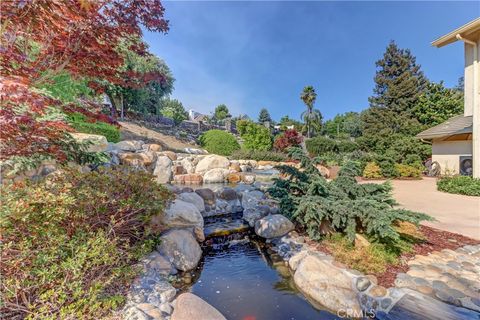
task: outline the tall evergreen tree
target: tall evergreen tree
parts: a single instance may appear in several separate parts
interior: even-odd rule
[[[444,86],[443,82],[437,83],[432,82],[428,84],[427,89],[420,97],[418,102],[413,111],[419,122],[428,127],[434,126],[439,124],[454,116],[462,114],[464,105],[463,92],[456,88],[451,89]]]
[[[264,124],[266,122],[270,122],[271,124],[272,120],[271,117],[267,109],[266,108],[262,108],[260,111],[259,115],[258,120],[259,123]]]
[[[387,47],[382,59],[376,62],[377,70],[375,78],[375,82],[374,95],[369,98],[370,108],[362,114],[362,119],[364,123],[364,135],[383,136],[394,133],[411,134],[418,132],[421,128],[412,112],[418,101],[420,96],[424,91],[427,84],[427,80],[416,61],[416,59],[408,49],[400,49],[393,40]]]

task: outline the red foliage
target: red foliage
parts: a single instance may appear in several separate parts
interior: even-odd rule
[[[44,116],[48,107],[57,107],[59,102],[35,92],[33,88],[37,85],[46,82],[50,76],[66,70],[73,76],[104,79],[116,84],[127,85],[126,79],[133,79],[132,83],[152,80],[162,76],[158,74],[132,75],[128,77],[118,72],[118,68],[124,63],[123,57],[116,49],[122,39],[129,36],[139,38],[142,34],[141,25],[151,31],[168,32],[168,21],[163,18],[164,10],[160,0],[23,0],[0,2],[2,33],[0,39],[0,80],[2,84],[0,88],[0,142],[2,146],[1,159],[6,159],[15,155],[29,156],[35,153],[50,154],[58,160],[65,160],[65,155],[61,149],[61,139],[70,128],[62,120],[38,121],[39,117]],[[130,49],[142,55],[148,54],[143,43],[133,45]]]
[[[60,71],[65,70],[74,75],[106,79],[114,83],[122,81],[116,69],[123,64],[123,58],[116,49],[121,40],[127,36],[141,37],[142,33],[140,25],[144,25],[149,31],[168,32],[168,21],[163,19],[164,9],[159,0],[26,0],[23,1],[3,1],[0,8],[2,12],[0,23],[5,27],[2,36],[2,58],[0,64],[4,76],[13,75],[22,76],[33,82],[41,81],[45,71]],[[130,49],[140,54],[146,54],[143,44],[139,43]],[[30,47],[33,43],[40,44],[39,53],[33,53]]]
[[[274,147],[276,150],[283,151],[288,148],[293,146],[297,146],[301,144],[303,140],[303,138],[301,134],[294,129],[289,129],[275,139],[274,143]]]
[[[18,82],[0,78],[2,82],[0,89],[0,140],[2,147],[0,154],[0,160],[5,160],[13,156],[31,156],[35,154],[52,155],[59,161],[66,161],[66,155],[62,150],[62,146],[61,142],[64,138],[64,134],[70,130],[69,126],[65,122],[56,120],[52,120],[38,121],[40,117],[45,116],[46,105],[55,105],[56,101],[52,99],[31,91],[27,85]],[[23,104],[30,107],[22,112],[16,109]]]

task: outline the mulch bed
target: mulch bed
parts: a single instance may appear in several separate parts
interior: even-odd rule
[[[401,263],[387,265],[386,272],[374,274],[378,280],[378,284],[388,288],[393,287],[397,274],[407,272],[409,268],[407,262],[415,257],[415,255],[427,255],[434,251],[440,251],[444,249],[448,249],[455,250],[466,245],[473,245],[480,244],[480,241],[457,234],[426,226],[420,226],[419,230],[424,234],[425,240],[414,245],[411,252],[401,254],[398,259]],[[331,254],[330,250],[322,243],[315,243],[308,239],[308,244],[314,244],[317,250],[330,254]]]

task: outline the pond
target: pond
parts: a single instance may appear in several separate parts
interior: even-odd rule
[[[300,320],[337,319],[335,315],[323,310],[316,310],[295,287],[288,268],[281,259],[275,259],[275,255],[268,255],[263,241],[245,240],[235,240],[222,244],[217,244],[204,248],[204,257],[193,279],[191,286],[188,290],[205,300],[221,312],[228,320]]]

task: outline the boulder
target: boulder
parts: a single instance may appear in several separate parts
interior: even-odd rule
[[[245,210],[250,208],[251,209],[256,209],[256,208],[259,204],[260,200],[265,198],[265,197],[264,193],[260,191],[255,190],[253,191],[243,192],[242,195],[241,204],[244,209]]]
[[[88,151],[91,152],[102,152],[107,150],[108,146],[108,142],[105,136],[101,135],[92,134],[80,133],[70,133],[71,135],[77,142],[82,143],[87,142],[87,141],[91,143],[88,147]]]
[[[208,153],[204,150],[196,148],[184,148],[183,151],[189,154],[205,154]]]
[[[187,158],[185,158],[181,160],[180,163],[183,167],[185,169],[186,173],[190,174],[195,172],[195,166],[193,162],[189,159]]]
[[[226,187],[227,188],[223,188],[219,194],[219,198],[229,201],[238,199],[238,195],[236,191],[234,189]]]
[[[240,177],[242,178],[242,182],[244,182],[246,184],[253,184],[255,182],[256,178],[257,177],[253,174],[244,174]]]
[[[133,152],[139,150],[141,150],[144,143],[143,141],[135,140],[125,140],[119,142],[114,145],[115,148],[124,151],[129,151]]]
[[[252,170],[253,170],[251,166],[243,164],[244,165],[239,165],[241,172],[252,172]]]
[[[167,258],[166,258],[156,251],[154,251],[148,255],[141,260],[144,266],[145,271],[146,270],[152,270],[162,275],[169,276],[167,275],[173,274],[175,270],[170,262]]]
[[[193,204],[189,202],[184,201],[180,199],[175,199],[171,204],[165,211],[163,218],[163,223],[167,226],[172,228],[175,227],[193,227],[197,226],[203,228],[204,223],[203,218],[198,208]]]
[[[177,156],[174,152],[170,151],[164,151],[160,152],[161,155],[166,156],[171,160],[173,161],[177,160]]]
[[[157,177],[157,182],[160,183],[164,184],[170,182],[172,177],[172,163],[171,159],[166,156],[159,155],[157,159],[153,173],[153,175]]]
[[[205,240],[205,236],[204,229],[199,227],[194,227],[192,231],[195,238],[198,242],[204,242]]]
[[[229,173],[226,178],[229,183],[237,183],[241,181],[242,179],[242,175],[236,172],[232,173]]]
[[[195,169],[196,174],[197,173],[205,173],[210,170],[219,168],[224,169],[228,169],[230,164],[230,161],[225,157],[217,155],[210,155],[203,158],[203,159],[199,161]]]
[[[152,165],[155,161],[157,157],[155,153],[151,151],[147,151],[138,153],[126,152],[122,152],[118,153],[118,156],[121,164],[132,166],[148,166]]]
[[[207,188],[201,188],[203,189],[198,189],[194,191],[204,200],[205,204],[210,205],[210,206],[215,205],[215,202],[216,198],[215,194],[211,189]]]
[[[206,172],[205,173],[203,177],[204,183],[222,183],[225,181],[225,177],[229,174],[229,169],[216,168],[210,170]]]
[[[178,199],[179,199],[192,204],[201,212],[205,212],[205,204],[203,198],[196,193],[194,192],[190,192],[186,193],[182,193],[178,195]]]
[[[202,175],[198,174],[185,174],[181,175],[175,175],[174,177],[174,181],[175,183],[184,184],[192,184],[199,185],[203,183],[203,179]]]
[[[339,268],[328,262],[324,256],[313,254],[307,254],[299,262],[294,275],[294,281],[297,287],[309,298],[333,311],[349,311],[349,314],[361,314],[361,308],[357,299],[353,279],[348,275],[344,269]]]
[[[262,210],[250,208],[243,211],[243,215],[242,218],[249,223],[249,224],[252,228],[254,226],[256,221],[266,216],[269,212],[265,212],[265,210]],[[265,207],[267,206],[263,206],[261,207]]]
[[[192,270],[197,266],[202,254],[201,248],[190,231],[182,229],[173,229],[164,234],[160,238],[161,242],[157,249],[164,256],[179,270],[184,271]]]
[[[292,222],[284,216],[280,214],[276,214],[274,215],[270,215],[263,218],[255,222],[255,233],[260,236],[267,239],[279,237],[284,235],[293,230],[294,226]]]
[[[174,306],[174,310],[171,316],[171,320],[227,320],[219,311],[197,296],[191,293],[182,293],[176,298]]]
[[[162,146],[158,144],[144,144],[142,147],[142,149],[149,151],[155,152],[159,152],[162,151]]]
[[[231,170],[235,172],[240,172],[242,171],[240,166],[238,162],[239,161],[231,161],[229,168]]]
[[[296,271],[298,267],[299,264],[308,253],[308,251],[306,250],[302,250],[296,253],[292,256],[290,258],[288,261],[289,267],[294,271]]]
[[[172,170],[172,171],[174,175],[178,175],[187,174],[187,172],[183,166],[179,164],[175,164],[177,165],[173,165]]]

